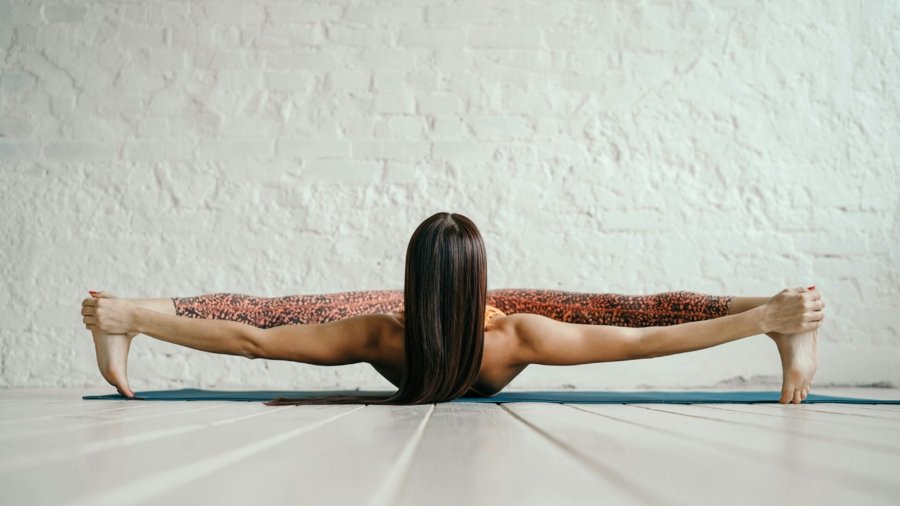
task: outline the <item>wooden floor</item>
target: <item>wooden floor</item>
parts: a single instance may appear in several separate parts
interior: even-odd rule
[[[409,407],[347,406],[270,407],[258,403],[201,401],[187,402],[82,401],[80,395],[107,391],[0,391],[0,505],[248,504],[257,505],[293,503],[353,505],[644,504],[702,505],[707,504],[900,504],[900,406],[822,404],[806,405],[609,405],[514,403],[501,405],[452,403]],[[900,389],[818,389],[814,393],[900,399]]]

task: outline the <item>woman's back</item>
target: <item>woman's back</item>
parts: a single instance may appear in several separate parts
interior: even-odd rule
[[[517,342],[511,317],[495,306],[485,305],[485,314],[484,352],[478,378],[472,389],[471,395],[492,395],[498,392],[527,366],[512,363],[511,358],[516,356],[515,349]],[[404,310],[398,312],[373,315],[383,319],[378,357],[371,362],[374,368],[391,383],[398,387],[405,369],[404,344]]]

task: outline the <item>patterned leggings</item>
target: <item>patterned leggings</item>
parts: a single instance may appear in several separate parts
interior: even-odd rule
[[[633,327],[662,326],[721,317],[727,314],[732,296],[722,296],[684,291],[665,292],[645,295],[629,295],[609,293],[584,293],[542,289],[498,289],[488,291],[487,304],[494,306],[507,314],[532,313],[571,323]],[[264,297],[231,293],[214,293],[188,297],[172,297],[177,315],[208,319],[232,320],[263,328],[292,324],[324,323],[363,314],[393,312],[403,309],[403,290],[373,290],[369,291],[353,291],[325,294]]]

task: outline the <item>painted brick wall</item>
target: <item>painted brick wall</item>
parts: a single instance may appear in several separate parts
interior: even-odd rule
[[[898,243],[898,63],[900,12],[897,2],[609,1],[396,2],[132,1],[35,2],[2,0],[0,4],[0,276],[0,387],[35,387],[102,385],[78,310],[87,289],[104,289],[125,297],[158,297],[227,291],[267,296],[402,287],[405,244],[419,222],[437,210],[461,211],[479,224],[489,248],[489,288],[518,287],[640,294],[672,290],[769,296],[786,287],[817,283],[829,304],[828,323],[822,330],[818,384],[900,383]],[[583,387],[688,386],[779,378],[775,346],[763,335],[728,345],[677,357],[563,368],[531,367],[510,387]],[[329,368],[210,355],[139,337],[133,348],[129,374],[136,389],[173,386],[388,387],[365,365]]]

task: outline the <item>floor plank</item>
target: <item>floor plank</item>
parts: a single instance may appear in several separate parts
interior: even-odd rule
[[[565,410],[555,409],[539,403],[516,403],[505,406],[581,456],[593,466],[612,474],[651,504],[693,505],[702,504],[743,504],[752,505],[785,502],[806,498],[796,491],[796,480],[787,478],[780,469],[708,446],[698,444],[664,428],[632,423],[604,415],[605,409],[598,407],[587,411],[581,405],[569,404]],[[767,487],[754,487],[735,495],[735,490],[745,489],[748,476],[766,483]],[[704,485],[698,486],[698,479],[703,479]],[[720,472],[727,467],[728,473]]]
[[[389,479],[395,465],[402,465],[402,456],[408,444],[430,416],[433,405],[418,406],[369,406],[272,448],[223,468],[217,472],[149,499],[145,504],[191,504],[195,503],[266,504],[302,503],[306,504],[355,505],[365,504],[377,497],[394,492]],[[247,487],[245,483],[253,483],[254,487]],[[381,492],[384,484],[389,490]]]
[[[215,417],[219,413],[200,413],[210,410],[225,409],[232,405],[228,403],[200,403],[184,402],[167,405],[152,406],[140,411],[121,411],[91,415],[49,419],[4,429],[0,434],[0,441],[11,441],[5,448],[5,455],[13,454],[16,447],[21,447],[21,451],[31,453],[40,452],[42,448],[52,448],[60,450],[84,441],[99,442],[106,436],[128,433],[135,435],[144,427],[152,427],[157,430],[186,421],[178,416],[198,413],[195,421],[204,421],[211,417]],[[28,438],[41,438],[32,441]]]
[[[62,431],[34,439],[26,438],[10,441],[5,445],[3,453],[0,457],[0,475],[7,474],[15,471],[83,457],[121,447],[142,444],[177,435],[200,431],[208,427],[239,420],[243,417],[266,413],[256,408],[249,413],[243,407],[231,405],[212,415],[208,412],[177,412],[177,407],[173,405],[161,420],[153,418],[142,418],[136,421],[126,421],[120,420],[107,426],[98,426],[89,425],[73,431]]]
[[[615,504],[643,504],[641,498],[624,489],[612,477],[599,474],[496,404],[445,404],[437,405],[417,450],[403,485],[392,504],[405,505],[517,504],[594,504],[599,500]]]
[[[41,436],[47,434],[69,432],[81,429],[94,428],[120,423],[137,421],[162,417],[183,412],[201,411],[214,408],[227,406],[232,403],[218,402],[205,402],[201,403],[185,401],[168,403],[154,403],[139,410],[128,410],[122,409],[52,417],[33,420],[26,423],[0,425],[0,441],[12,439]]]
[[[193,483],[223,469],[242,464],[248,458],[263,452],[268,452],[284,443],[322,427],[364,408],[364,406],[309,406],[301,409],[292,407],[271,409],[272,415],[265,418],[263,423],[259,417],[251,423],[254,427],[243,428],[252,435],[244,441],[224,447],[220,446],[210,453],[207,449],[192,452],[185,462],[125,483],[99,493],[79,498],[66,504],[70,506],[88,506],[140,504],[169,490],[191,485],[187,492],[190,496],[196,493]],[[238,481],[241,487],[246,488],[247,481]],[[207,502],[200,494],[197,498],[200,502]],[[294,482],[298,481],[299,476],[295,475]],[[260,504],[257,500],[250,504]],[[253,489],[260,484],[254,483]],[[160,502],[151,501],[154,505]]]
[[[856,404],[854,407],[864,411],[878,411],[885,412],[900,413],[900,406],[896,405],[862,405]],[[831,404],[828,406],[837,406],[840,404]]]
[[[698,417],[707,417],[733,424],[760,429],[767,432],[807,439],[814,441],[828,441],[830,445],[846,448],[852,452],[863,449],[874,452],[890,455],[900,452],[900,439],[894,430],[881,427],[871,426],[864,431],[847,424],[835,423],[829,414],[786,409],[781,412],[771,411],[764,413],[752,412],[748,410],[723,409],[717,406],[706,406],[702,405],[688,406],[667,405],[662,407],[657,406],[649,408]]]
[[[299,409],[292,407],[273,407],[252,403],[240,403],[232,406],[214,419],[196,420],[188,425],[176,423],[166,429],[150,426],[143,432],[134,433],[129,424],[114,430],[105,427],[94,442],[86,438],[82,446],[67,448],[68,452],[42,454],[46,459],[27,458],[27,467],[18,466],[10,472],[0,474],[0,488],[5,496],[11,496],[14,504],[22,503],[27,496],[28,504],[61,504],[74,498],[86,504],[130,504],[160,487],[181,485],[178,475],[167,474],[170,470],[183,468],[192,464],[206,463],[217,456],[235,457],[232,451],[264,440],[273,434],[284,434],[313,425],[334,415],[345,413],[357,408],[344,406],[318,406]],[[183,475],[196,479],[198,470],[215,471],[214,466],[188,468]],[[42,486],[47,476],[55,476],[54,487]],[[150,477],[158,479],[149,486],[145,480]],[[115,437],[102,436],[111,432]]]
[[[900,421],[892,420],[881,417],[872,417],[849,412],[844,413],[830,410],[833,408],[820,408],[814,405],[789,407],[783,406],[759,405],[705,405],[704,407],[711,409],[751,414],[750,420],[760,416],[772,418],[790,418],[811,421],[806,430],[817,429],[816,433],[820,434],[831,435],[834,427],[850,438],[863,442],[871,442],[874,436],[879,436],[890,445],[896,446],[900,451]]]
[[[898,462],[898,458],[815,436],[810,437],[803,434],[804,421],[800,420],[777,420],[769,425],[757,421],[749,422],[744,414],[732,413],[738,417],[732,420],[721,411],[706,409],[701,405],[680,406],[674,405],[629,405],[602,412],[627,420],[675,430],[704,444],[713,445],[781,468],[786,475],[805,480],[820,478],[836,485],[837,489],[830,492],[829,497],[852,490],[870,496],[869,501],[897,497],[900,492],[893,470]],[[586,406],[585,409],[597,410],[595,406]]]
[[[24,402],[14,408],[9,408],[0,414],[0,428],[14,424],[27,424],[35,421],[72,416],[110,412],[121,410],[138,410],[148,408],[152,403],[133,401],[123,401],[106,401],[100,402],[74,401],[62,402],[57,404],[52,402]]]
[[[876,411],[870,410],[858,405],[844,404],[814,404],[802,405],[788,405],[784,407],[786,412],[796,411],[817,412],[824,413],[841,414],[869,418],[879,418],[889,420],[893,420],[895,426],[900,420],[900,410],[880,410]],[[768,405],[762,405],[770,409],[774,408],[777,409],[783,406]]]

